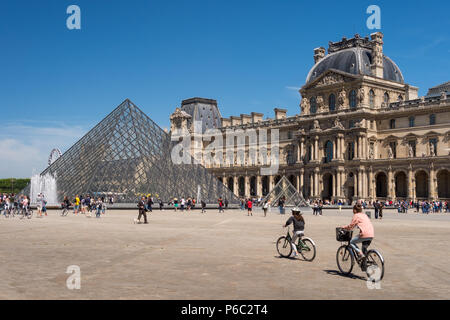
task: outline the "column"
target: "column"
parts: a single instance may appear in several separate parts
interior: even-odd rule
[[[359,158],[358,154],[359,156],[359,147],[358,142],[358,138],[357,136],[354,140],[354,155],[357,160]],[[356,191],[356,188],[355,189]]]
[[[300,171],[299,182],[299,190],[304,197],[304,171],[303,167]]]
[[[226,188],[228,188],[228,183],[225,173],[224,173],[222,177],[223,183]]]
[[[392,170],[393,169],[389,168],[388,175],[388,187],[387,185],[388,191],[388,197],[389,199],[393,199],[394,197],[392,190]]]
[[[310,177],[309,194],[309,198],[312,199],[314,195],[314,179],[313,172],[310,173]]]
[[[362,151],[363,147],[362,144],[362,140],[361,136],[358,136],[358,159],[362,159]]]
[[[413,192],[413,174],[411,166],[408,171],[408,190],[407,199],[410,200],[414,199]]]
[[[359,168],[358,173],[358,179],[357,177],[358,183],[357,187],[358,193],[358,198],[362,198],[362,172]]]
[[[317,137],[315,137],[314,149],[315,153],[315,159],[313,160],[317,160],[315,161],[319,160],[319,149],[318,142],[319,138]]]
[[[339,139],[337,136],[333,144],[333,159],[331,160],[336,160],[338,157],[338,143]]]
[[[334,172],[332,175],[332,180],[333,186],[332,190],[333,190],[332,198],[334,198],[334,200],[337,196],[337,172]]]
[[[235,174],[233,182],[234,184],[233,191],[234,189],[234,194],[237,196],[239,196],[239,191],[238,180],[238,176],[236,175]]]
[[[429,193],[428,198],[432,200],[435,200],[435,173],[434,166],[432,163],[430,167],[429,182]]]
[[[353,175],[354,183],[354,195],[352,195],[356,198],[357,197],[358,189],[358,183],[357,174],[355,174]]]
[[[296,189],[298,193],[300,190],[300,179],[299,175],[294,176],[296,177]]]
[[[258,197],[262,197],[262,177],[259,175],[256,176],[256,181],[257,195]]]
[[[305,140],[302,136],[300,144],[300,157],[299,161],[301,161],[305,154]]]
[[[367,183],[367,175],[365,169],[361,169],[362,183],[362,198],[366,200],[368,196],[368,193],[367,188],[368,190]]]
[[[345,159],[344,153],[345,151],[345,139],[342,135],[341,137],[341,148],[340,159]]]
[[[319,182],[319,168],[316,167],[314,171],[314,176],[315,192],[315,197],[319,198],[320,197]]]
[[[248,175],[246,175],[245,178],[245,196],[248,197],[250,196],[250,180]]]
[[[339,199],[341,196],[341,189],[342,185],[341,178],[341,171],[338,169],[336,173],[336,195]]]

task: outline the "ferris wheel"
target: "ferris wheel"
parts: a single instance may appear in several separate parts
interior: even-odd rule
[[[60,157],[61,157],[62,153],[61,152],[58,148],[54,148],[51,152],[48,159],[48,164],[49,166],[53,163]]]

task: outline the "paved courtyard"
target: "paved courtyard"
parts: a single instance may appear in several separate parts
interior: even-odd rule
[[[244,211],[234,210],[219,214],[216,210],[208,210],[207,215],[196,211],[189,213],[175,213],[171,210],[157,211],[150,215],[148,225],[133,224],[137,211],[110,211],[100,219],[75,216],[60,217],[56,211],[50,211],[48,217],[19,220],[0,217],[0,299],[448,299],[450,295],[450,215],[427,216],[414,214],[403,215],[387,211],[384,221],[374,220],[376,238],[372,245],[381,251],[386,261],[386,274],[379,290],[367,289],[365,274],[355,268],[353,277],[344,277],[338,273],[335,257],[339,244],[335,239],[335,227],[350,222],[351,212],[325,211],[323,216],[305,215],[307,225],[306,235],[315,240],[318,250],[316,259],[311,263],[299,260],[279,258],[274,241],[285,232],[281,226],[289,215],[281,216],[272,211],[265,219],[260,212],[255,212],[253,217],[248,217]],[[81,270],[81,290],[69,290],[66,286],[66,268],[71,265],[78,265]]]

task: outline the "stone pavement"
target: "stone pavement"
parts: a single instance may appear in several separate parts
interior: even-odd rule
[[[335,227],[350,222],[351,212],[326,210],[323,217],[306,214],[306,235],[315,240],[318,249],[316,259],[311,263],[295,259],[283,259],[278,256],[275,246],[276,239],[285,233],[281,226],[290,215],[280,216],[275,209],[264,218],[259,210],[248,218],[246,211],[234,210],[219,214],[216,210],[209,209],[206,215],[196,211],[189,212],[157,211],[149,215],[149,225],[132,223],[138,211],[110,210],[100,219],[75,216],[60,217],[57,211],[50,211],[48,217],[25,220],[0,218],[0,299],[448,299],[450,295],[450,215],[436,215],[398,214],[393,211],[386,212],[384,220],[373,220],[376,236],[371,246],[380,250],[386,261],[386,273],[379,290],[367,288],[366,275],[355,266],[353,277],[346,277],[339,274],[336,263],[336,251],[340,244],[335,239]],[[69,290],[66,286],[66,268],[71,265],[78,265],[81,271],[81,290]]]

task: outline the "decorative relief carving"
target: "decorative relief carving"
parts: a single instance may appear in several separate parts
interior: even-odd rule
[[[340,121],[339,117],[337,117],[334,121],[334,123],[333,128],[336,129],[344,130],[345,129],[341,122]]]
[[[318,95],[316,99],[318,110],[319,114],[320,113],[325,111],[325,105],[323,97],[320,94],[319,97]]]
[[[338,109],[343,109],[347,103],[347,97],[346,92],[344,88],[341,88],[343,89],[339,92],[337,102],[338,102],[337,105]]]
[[[363,87],[359,89],[358,94],[358,101],[360,105],[361,105],[365,103],[365,90]]]
[[[309,100],[305,97],[303,97],[301,101],[301,112],[307,114],[309,113]]]

